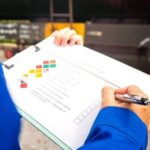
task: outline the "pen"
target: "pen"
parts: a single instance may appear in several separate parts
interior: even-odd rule
[[[123,95],[119,94],[115,94],[116,101],[117,100],[125,102],[138,104],[143,105],[150,105],[150,100],[141,96],[136,95],[132,95],[124,94]]]

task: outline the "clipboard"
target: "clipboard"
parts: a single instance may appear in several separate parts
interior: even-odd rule
[[[142,88],[146,93],[150,94],[149,84],[150,86],[150,77],[149,75],[138,70],[113,59],[88,48],[80,46],[66,47],[59,47],[54,45],[52,38],[48,38],[37,44],[38,50],[33,46],[30,47],[13,58],[5,62],[4,64],[10,66],[13,64],[14,66],[7,69],[4,66],[4,71],[7,81],[8,89],[21,115],[23,116],[35,126],[61,147],[66,150],[74,150],[81,146],[84,142],[97,115],[99,111],[101,101],[100,96],[101,98],[100,92],[103,86],[123,87],[134,84]],[[17,83],[19,81],[17,76],[23,73],[18,69],[23,69],[23,72],[30,69],[31,64],[35,65],[36,64],[41,64],[44,69],[44,61],[50,59],[55,59],[56,64],[49,67],[49,71],[43,73],[41,77],[32,81],[32,83],[26,88],[20,88]],[[109,69],[113,67],[113,71]]]
[[[39,122],[35,119],[29,114],[26,111],[22,110],[22,108],[15,103],[16,107],[18,111],[21,115],[23,117],[27,120],[34,126],[38,129],[49,138],[56,144],[58,145],[62,148],[66,150],[71,150],[71,148],[69,147],[62,141],[51,132],[47,129]],[[4,62],[0,61],[0,62],[2,65],[5,73],[10,70],[11,70],[15,67],[17,67],[17,64],[21,62],[21,61],[26,59],[32,55],[34,55],[34,54],[39,52],[41,50],[39,46],[37,45],[33,45],[29,47],[28,48],[21,52],[20,52],[13,57],[8,60],[9,61]]]

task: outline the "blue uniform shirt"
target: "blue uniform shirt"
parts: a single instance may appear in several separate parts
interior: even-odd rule
[[[135,113],[129,110],[124,108],[114,107],[106,107],[101,110],[98,115],[86,140],[84,145],[80,148],[77,150],[146,150],[147,142],[148,139],[147,134],[147,128],[146,126]]]
[[[14,105],[7,89],[1,64],[0,67],[0,150],[20,150],[18,139],[20,128],[20,116],[17,111]]]

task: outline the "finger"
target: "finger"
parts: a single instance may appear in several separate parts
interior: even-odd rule
[[[136,95],[141,96],[145,98],[148,98],[148,96],[140,89],[135,85],[130,85],[130,86],[123,88],[117,89],[115,90],[115,94],[123,94]]]
[[[129,87],[124,87],[126,88],[120,88],[115,90],[115,94],[127,94],[128,88]]]
[[[70,43],[71,38],[75,35],[76,35],[76,34],[75,30],[71,30],[67,32],[63,35],[62,34],[62,38],[61,45],[64,46],[65,46],[69,43]]]
[[[70,43],[69,43],[71,46],[76,44],[79,45],[83,45],[83,41],[82,36],[78,35],[73,35],[70,39]]]
[[[102,107],[110,106],[114,105],[114,100],[115,102],[114,95],[115,90],[111,87],[107,86],[103,88],[102,91]]]
[[[71,30],[69,27],[67,27],[60,30],[60,31],[62,34],[66,33]]]
[[[53,36],[55,37],[54,42],[56,45],[60,45],[61,47],[62,43],[62,38],[66,33],[70,31],[70,29],[68,28],[64,28],[66,29],[63,29],[59,31],[54,32]]]
[[[148,95],[147,95],[138,87],[134,85],[132,85],[128,87],[127,94],[132,95],[136,95],[141,96],[145,98],[148,98]]]
[[[130,104],[125,102],[119,101],[118,102],[115,98],[115,89],[114,89],[111,87],[105,87],[104,89],[103,87],[102,94],[102,107],[113,106],[127,108],[131,107],[130,106]]]
[[[58,43],[57,39],[59,38],[57,38],[59,30],[58,32],[57,30],[55,31],[49,36],[54,37],[54,44],[57,45],[59,45],[56,43]]]
[[[66,27],[68,28],[65,28],[61,30],[60,31],[60,35],[59,33],[57,39],[58,37],[57,41],[58,39],[58,45],[63,46],[63,38],[64,40],[66,35],[69,31],[70,33],[70,28]]]

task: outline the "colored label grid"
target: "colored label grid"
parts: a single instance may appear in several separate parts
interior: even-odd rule
[[[48,72],[50,68],[55,68],[56,66],[56,60],[52,59],[53,60],[48,61],[50,60],[46,60],[42,62],[44,63],[36,65],[35,68],[30,69],[29,68],[28,73],[22,75],[20,83],[20,88],[27,88],[28,86],[28,80],[31,79],[41,78],[43,77],[43,73]]]

